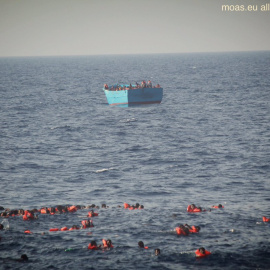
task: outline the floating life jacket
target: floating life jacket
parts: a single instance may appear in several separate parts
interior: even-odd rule
[[[126,203],[124,203],[124,208],[127,208],[125,209],[130,208],[130,205]]]
[[[206,250],[205,249],[205,254],[202,254],[199,250],[198,248],[195,252],[197,258],[198,257],[205,257],[211,254],[211,252],[210,252]]]
[[[33,233],[29,230],[25,230],[24,233],[32,234]]]
[[[67,231],[69,229],[66,227],[67,226],[63,227],[59,230],[62,231]]]
[[[59,229],[57,228],[52,228],[48,231],[59,231]]]
[[[262,217],[264,223],[265,222],[269,222],[270,220],[270,218],[266,218],[265,216]]]

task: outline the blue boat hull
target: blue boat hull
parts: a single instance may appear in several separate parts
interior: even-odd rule
[[[163,95],[163,88],[135,88],[137,89],[125,90],[120,90],[116,91],[108,90],[104,89],[105,94],[109,105],[131,105],[150,104],[161,103]]]

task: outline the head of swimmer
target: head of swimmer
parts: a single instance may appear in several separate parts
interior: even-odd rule
[[[160,249],[155,249],[155,254],[156,256],[160,255]]]
[[[28,260],[28,256],[26,254],[22,254],[21,256],[21,260],[26,261]]]
[[[144,244],[141,240],[140,242],[139,240],[138,245],[140,248],[144,248]]]
[[[107,246],[110,247],[112,246],[112,242],[109,238],[106,242]]]
[[[191,204],[190,207],[191,209],[195,209],[196,208],[195,204]]]
[[[205,249],[206,248],[202,247],[198,249],[200,250],[198,251],[202,254],[205,254]]]
[[[91,242],[91,246],[97,246],[97,244],[95,240],[92,240]]]

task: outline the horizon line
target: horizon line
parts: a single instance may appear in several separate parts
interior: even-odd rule
[[[114,53],[94,54],[70,54],[56,55],[58,54],[52,55],[16,55],[0,56],[0,58],[33,58],[38,57],[40,58],[45,57],[43,58],[50,57],[78,57],[97,56],[129,56],[134,55],[132,56],[141,55],[163,55],[168,54],[166,55],[173,54],[204,54],[211,53],[209,54],[220,53],[236,53],[255,52],[269,52],[270,50],[270,49],[266,49],[268,50],[246,50],[240,51],[242,50],[228,51],[209,51],[179,52],[170,52],[150,53]]]

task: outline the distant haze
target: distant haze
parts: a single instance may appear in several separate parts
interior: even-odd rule
[[[242,0],[236,1],[226,0],[81,0],[0,0],[0,57],[13,56],[80,55],[115,54],[168,53],[203,52],[236,51],[270,50],[270,9],[270,0]],[[228,5],[226,8],[221,5]]]

